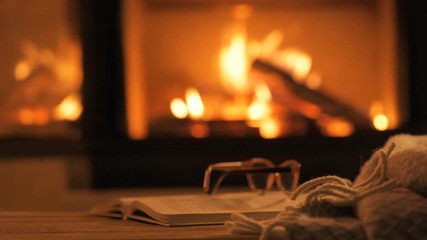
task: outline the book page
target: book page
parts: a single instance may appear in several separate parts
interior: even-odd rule
[[[218,213],[247,212],[276,212],[280,211],[284,208],[285,202],[289,198],[284,192],[268,192],[262,195],[256,193],[251,192],[247,193],[238,193],[216,194],[214,195],[202,194],[167,196],[144,197],[136,198],[127,198],[122,200],[128,202],[133,201],[142,210],[148,213],[153,212],[164,215],[195,214],[213,214]]]

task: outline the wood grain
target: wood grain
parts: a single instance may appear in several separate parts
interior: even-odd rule
[[[256,236],[231,235],[223,225],[198,226],[186,227],[166,227],[133,221],[126,221],[101,217],[91,216],[83,212],[0,212],[0,239],[94,239],[256,239]]]

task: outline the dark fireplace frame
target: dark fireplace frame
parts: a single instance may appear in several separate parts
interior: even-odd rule
[[[398,11],[399,47],[399,78],[407,79],[408,97],[408,117],[401,128],[393,131],[380,132],[371,130],[360,131],[350,137],[333,138],[316,135],[304,137],[288,137],[268,140],[257,138],[209,138],[205,139],[177,138],[160,139],[152,138],[138,141],[130,140],[126,133],[124,83],[121,31],[121,0],[79,0],[77,7],[81,39],[82,38],[84,79],[82,89],[84,111],[82,118],[78,123],[83,134],[82,140],[77,142],[64,139],[1,139],[0,144],[5,147],[0,152],[0,156],[63,154],[70,155],[77,154],[89,156],[92,166],[92,187],[97,188],[158,186],[201,186],[204,170],[208,164],[220,161],[231,161],[242,160],[253,157],[266,157],[278,162],[288,159],[296,159],[302,163],[302,181],[326,174],[333,174],[352,179],[357,173],[363,161],[367,160],[374,149],[380,147],[389,136],[401,132],[424,134],[427,129],[427,98],[427,74],[424,69],[427,64],[427,2],[397,0]]]

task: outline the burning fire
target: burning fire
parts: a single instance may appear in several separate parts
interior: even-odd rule
[[[26,61],[24,60],[22,60],[18,62],[15,68],[14,76],[17,81],[22,81],[26,79],[30,74],[31,72],[31,68],[30,64]]]
[[[183,119],[187,117],[188,115],[188,109],[186,104],[183,99],[178,98],[176,98],[171,101],[170,106],[171,111],[174,116],[179,119]]]
[[[248,78],[249,64],[254,58],[260,58],[267,59],[283,68],[299,81],[305,81],[308,86],[312,88],[317,88],[320,84],[321,80],[319,75],[314,75],[309,79],[312,62],[311,57],[302,51],[291,48],[279,51],[279,46],[283,38],[283,34],[280,30],[272,31],[262,42],[252,41],[248,42],[246,35],[246,21],[250,14],[250,8],[246,5],[237,5],[233,10],[234,21],[231,26],[231,36],[229,42],[220,50],[219,59],[219,68],[224,89],[233,97],[233,101],[228,101],[219,106],[215,106],[215,108],[221,108],[221,115],[216,117],[223,121],[235,120],[246,121],[247,126],[259,128],[260,135],[264,138],[272,138],[279,137],[282,133],[281,121],[275,115],[273,104],[272,93],[267,85],[262,83],[257,83],[254,87]],[[204,114],[204,105],[201,97],[198,91],[194,88],[188,88],[185,93],[185,100],[178,98],[173,99],[170,103],[170,110],[175,118],[182,119],[189,117],[192,119],[201,119]],[[252,100],[249,97],[253,95]]]
[[[74,94],[71,94],[64,99],[54,110],[54,118],[57,120],[66,120],[73,121],[77,120],[80,116],[82,112],[83,109],[81,103],[80,97]]]
[[[189,116],[193,119],[200,119],[203,117],[204,113],[204,105],[200,95],[197,89],[193,88],[188,88],[190,89],[187,89],[185,94],[187,105]]]
[[[177,98],[173,99],[170,103],[170,108],[172,113],[175,117],[179,119],[183,119],[187,117],[188,115],[191,119],[195,120],[200,119],[204,116],[204,105],[200,95],[197,89],[195,88],[188,88],[185,93],[185,101],[179,98]]]
[[[272,97],[271,93],[267,85],[263,84],[258,84],[255,88],[254,93],[255,91],[255,95],[254,99],[247,109],[247,112],[248,120],[253,121],[259,121],[263,119],[265,119],[271,116],[272,112],[270,101],[271,101]]]
[[[322,129],[323,133],[327,136],[334,137],[346,137],[351,135],[354,131],[354,127],[351,123],[344,119],[331,117],[327,116],[323,116],[322,118],[318,120],[318,123]]]
[[[377,114],[373,119],[373,124],[376,129],[380,131],[384,131],[388,129],[389,123],[387,116],[383,114]]]
[[[235,20],[232,25],[232,33],[229,45],[222,48],[220,52],[219,64],[224,88],[232,94],[243,94],[247,92],[249,88],[249,84],[247,80],[248,66],[247,48],[246,29],[245,22],[250,14],[250,7],[247,5],[238,5],[233,8],[233,16]]]
[[[23,125],[36,126],[44,126],[49,124],[53,121],[60,121],[65,120],[74,121],[79,118],[82,112],[82,106],[80,97],[75,93],[80,86],[81,76],[79,61],[80,52],[79,47],[67,42],[67,47],[61,48],[61,52],[55,53],[52,49],[46,48],[39,48],[36,44],[31,41],[26,41],[21,45],[23,56],[16,64],[14,70],[14,76],[15,80],[21,82],[19,87],[13,88],[8,94],[9,104],[19,106],[15,111],[16,114],[13,120]],[[56,99],[63,99],[59,104]],[[65,51],[68,51],[66,55]]]
[[[21,109],[18,113],[18,117],[21,124],[26,125],[31,125],[42,126],[47,124],[50,121],[49,110],[43,107],[27,108],[28,107]]]
[[[271,59],[272,63],[283,68],[292,75],[294,79],[302,83],[306,80],[310,72],[312,64],[312,60],[310,55],[298,49],[292,48],[289,48],[282,50],[273,55]]]
[[[270,63],[280,68],[298,82],[312,89],[318,89],[322,83],[322,76],[318,73],[312,71],[313,59],[309,54],[299,49],[291,47],[279,49],[284,34],[279,30],[272,31],[261,41],[248,41],[246,30],[246,21],[250,14],[250,9],[240,6],[235,9],[230,40],[219,51],[219,68],[224,89],[232,98],[207,109],[220,109],[218,116],[212,117],[224,121],[244,121],[248,127],[257,127],[262,138],[276,138],[284,135],[298,132],[295,127],[304,128],[303,124],[294,123],[292,118],[286,118],[293,115],[287,113],[292,110],[302,117],[316,122],[325,136],[344,137],[353,134],[355,127],[351,122],[343,118],[326,116],[318,105],[304,100],[298,97],[286,96],[289,109],[284,106],[279,106],[276,101],[280,98],[274,88],[268,81],[264,82],[249,81],[249,66],[252,60],[259,59]],[[173,99],[170,103],[171,113],[178,119],[190,118],[194,120],[206,119],[205,112],[205,107],[199,92],[194,88],[190,88],[185,91],[185,100],[178,98]],[[389,125],[387,116],[383,113],[382,106],[379,111],[373,107],[370,112],[373,124],[377,130],[387,130]],[[205,136],[204,132],[199,134],[196,136]]]
[[[376,129],[380,131],[384,131],[388,129],[389,129],[389,121],[388,117],[384,114],[383,105],[381,102],[376,102],[372,104],[370,108],[370,114],[372,121],[372,123],[375,128]]]

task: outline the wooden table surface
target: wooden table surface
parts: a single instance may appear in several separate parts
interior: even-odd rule
[[[181,227],[166,227],[133,221],[126,221],[101,217],[91,216],[84,212],[0,212],[0,240],[31,239],[83,239],[87,240],[92,239],[173,239],[256,239],[256,236],[233,235],[228,232],[224,225],[220,225]]]

